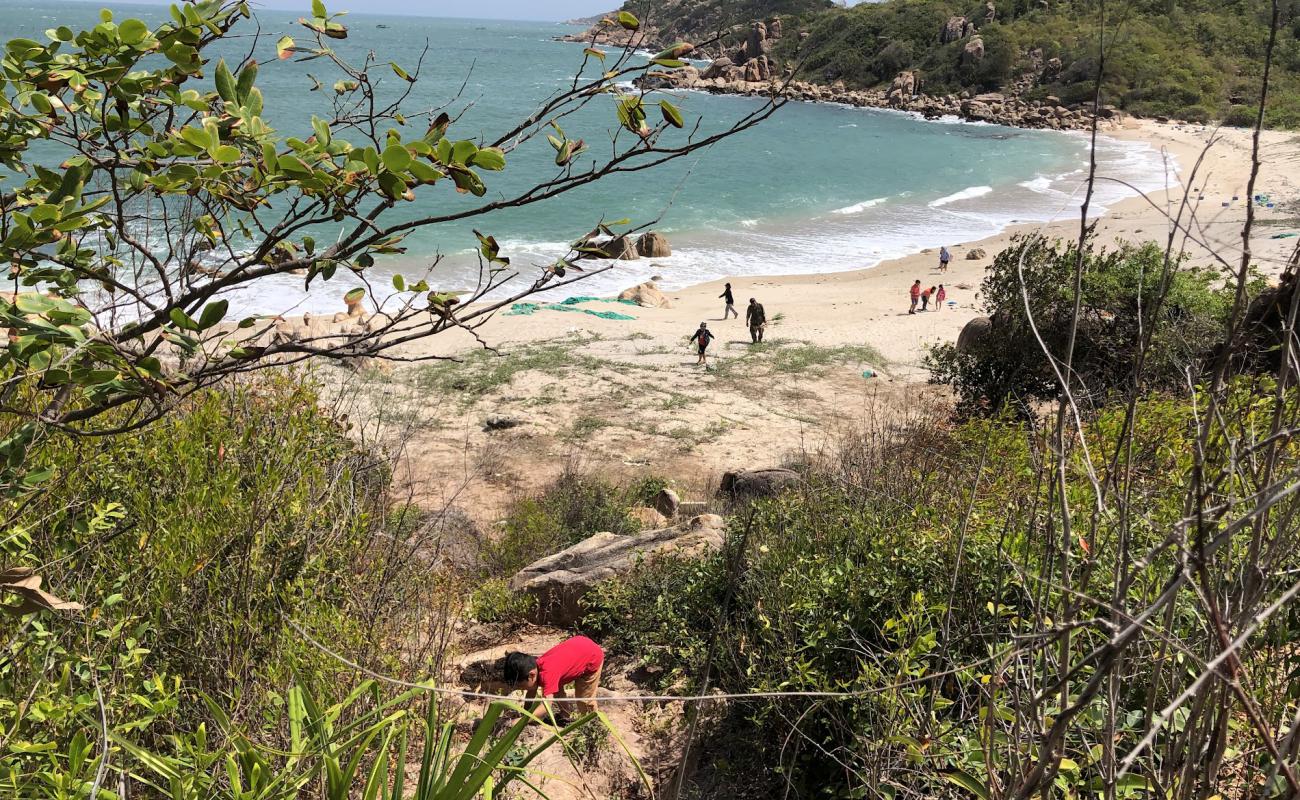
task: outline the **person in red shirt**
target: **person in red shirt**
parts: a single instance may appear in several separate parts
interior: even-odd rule
[[[909,290],[910,302],[909,314],[915,314],[916,310],[922,291],[921,281],[918,278]]]
[[[579,712],[593,712],[597,709],[595,700],[603,667],[604,651],[592,640],[583,636],[576,636],[561,643],[538,657],[519,652],[507,653],[504,665],[504,681],[515,688],[525,690],[527,699],[535,698],[539,691],[544,698],[566,698],[565,686],[571,684],[577,702],[560,704],[557,714],[564,716],[568,705],[575,705]]]

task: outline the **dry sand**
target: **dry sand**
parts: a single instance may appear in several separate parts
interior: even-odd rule
[[[452,385],[445,367],[406,367],[363,375],[361,396],[371,411],[383,410],[389,443],[404,443],[410,493],[429,505],[451,502],[476,509],[475,516],[490,519],[513,493],[533,489],[573,461],[620,478],[651,473],[673,477],[697,494],[723,469],[769,467],[801,449],[818,447],[887,406],[911,410],[923,398],[941,398],[941,389],[924,386],[923,354],[931,344],[954,340],[964,324],[981,313],[978,289],[986,268],[1013,236],[1034,231],[1051,238],[1077,238],[1080,224],[1077,216],[1055,223],[1016,226],[980,242],[952,242],[952,269],[940,275],[937,251],[923,252],[863,270],[819,275],[731,278],[741,315],[750,296],[766,305],[769,346],[752,349],[742,320],[721,321],[721,280],[670,293],[671,309],[615,307],[636,317],[636,321],[612,321],[581,314],[541,311],[531,316],[496,316],[477,333],[504,356],[488,360],[475,356],[463,369],[477,377],[504,368],[468,390]],[[1098,223],[1099,242],[1167,240],[1188,184],[1194,187],[1173,247],[1186,252],[1192,264],[1218,267],[1227,276],[1240,262],[1251,149],[1250,132],[1136,122],[1110,135],[1146,141],[1168,154],[1171,189],[1118,203]],[[1281,208],[1261,211],[1251,245],[1256,264],[1268,274],[1280,272],[1298,239],[1271,239],[1275,233],[1300,230],[1300,136],[1269,131],[1263,136],[1262,168],[1255,192],[1270,195]],[[908,288],[918,278],[927,286],[944,283],[956,307],[908,316]],[[716,332],[714,372],[697,369],[685,340],[702,319]],[[418,353],[460,357],[482,349],[468,336],[452,332],[421,344]],[[511,415],[523,424],[508,431],[489,433],[480,429],[489,414]],[[965,258],[976,247],[988,254],[978,261]],[[876,378],[863,377],[864,368],[882,373]]]

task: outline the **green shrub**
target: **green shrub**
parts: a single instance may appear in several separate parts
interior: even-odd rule
[[[310,686],[332,684],[339,664],[301,640],[285,620],[328,634],[331,648],[378,665],[387,607],[370,579],[383,565],[370,554],[371,537],[383,520],[388,470],[349,438],[344,424],[322,409],[314,390],[290,377],[278,377],[197,393],[164,419],[136,433],[101,439],[50,437],[28,454],[38,468],[52,470],[52,478],[19,508],[4,546],[5,563],[36,565],[49,586],[88,607],[79,621],[61,615],[30,618],[7,641],[0,667],[0,727],[25,747],[8,753],[0,773],[26,781],[41,773],[46,747],[63,754],[79,734],[94,743],[102,736],[98,697],[114,730],[143,745],[158,744],[168,733],[213,719],[198,694],[219,698],[239,725],[257,729],[295,677]]]
[[[564,473],[538,496],[525,498],[514,503],[507,515],[502,529],[496,537],[483,543],[480,553],[480,564],[483,575],[491,577],[507,577],[541,557],[551,554],[600,532],[623,534],[633,533],[640,529],[628,513],[628,499],[624,492],[603,480],[571,470]]]
[[[1038,741],[1016,721],[1029,712],[1021,699],[1056,676],[1056,646],[1032,655],[1020,651],[1033,624],[1053,626],[1039,615],[1063,597],[1111,597],[1116,559],[1149,552],[1156,568],[1128,585],[1127,607],[1141,608],[1164,589],[1164,576],[1177,568],[1177,555],[1160,546],[1184,515],[1185,482],[1194,470],[1195,404],[1154,395],[1140,401],[1130,421],[1124,406],[1103,409],[1085,425],[1100,483],[1124,476],[1133,505],[1125,530],[1128,551],[1116,548],[1118,521],[1105,517],[1099,530],[1080,532],[1074,585],[1065,593],[1050,578],[1055,568],[1038,504],[1044,503],[1047,438],[1009,419],[978,419],[953,427],[941,419],[847,440],[834,461],[815,464],[804,484],[731,524],[727,552],[699,560],[661,559],[642,564],[626,578],[603,585],[589,600],[593,621],[611,650],[662,669],[661,682],[698,690],[709,653],[710,686],[729,692],[787,691],[864,692],[858,698],[829,700],[794,698],[738,703],[706,718],[700,761],[712,764],[713,788],[742,796],[767,796],[765,787],[780,784],[799,797],[888,796],[905,786],[920,797],[946,797],[953,771],[975,776],[976,785],[1013,784],[1016,765],[1032,762]],[[1175,604],[1168,627],[1152,633],[1125,662],[1116,685],[1118,748],[1128,747],[1140,736],[1145,706],[1169,699],[1145,695],[1153,670],[1177,668],[1163,644],[1206,635],[1191,591]],[[1238,382],[1223,412],[1237,433],[1267,430],[1271,383]],[[1096,777],[1092,747],[1107,728],[1101,707],[1078,718],[1065,740],[1065,752],[1078,766],[1068,780],[1081,785]],[[1086,507],[1094,491],[1079,453],[1067,467],[1068,504]],[[1104,630],[1080,629],[1071,640],[1072,659],[1081,659],[1107,639]],[[1253,501],[1247,487],[1235,484],[1217,490],[1245,506]],[[1250,564],[1247,542],[1224,556]],[[1116,450],[1127,421],[1133,432],[1131,446]],[[1292,445],[1283,457],[1288,469],[1298,461]],[[803,741],[817,746],[791,748],[785,734]]]
[[[1185,386],[1188,368],[1196,376],[1221,336],[1232,296],[1212,272],[1187,268],[1176,259],[1166,265],[1162,250],[1155,243],[1084,254],[1081,311],[1073,362],[1078,381],[1090,394],[1077,399],[1099,407],[1112,392],[1136,385],[1141,391]],[[1077,245],[1032,238],[1019,238],[995,258],[980,291],[993,331],[960,353],[954,345],[937,345],[927,357],[933,381],[954,386],[963,412],[996,411],[1010,403],[1027,412],[1035,402],[1056,396],[1057,378],[1038,338],[1057,359],[1065,352],[1074,310],[1073,286],[1078,254]],[[1152,339],[1139,376],[1135,375],[1143,336]],[[1026,293],[1033,322],[1025,309]]]

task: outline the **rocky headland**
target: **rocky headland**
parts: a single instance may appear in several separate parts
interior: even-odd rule
[[[641,89],[693,90],[750,96],[781,96],[798,101],[836,103],[857,107],[884,108],[916,113],[932,120],[950,115],[971,121],[1037,129],[1078,130],[1090,128],[1093,116],[1089,106],[1063,103],[1059,98],[1034,91],[1037,87],[1051,83],[1063,68],[1059,58],[1044,58],[1041,51],[1030,53],[1030,68],[998,92],[927,93],[923,76],[917,69],[899,72],[890,84],[869,88],[852,88],[840,80],[818,81],[803,79],[771,53],[787,33],[787,24],[777,17],[752,23],[737,47],[722,50],[703,70],[693,65],[662,71],[638,81]],[[564,41],[611,46],[629,46],[651,49],[670,46],[678,40],[648,25],[634,32],[598,23],[586,32],[562,37]],[[941,43],[964,42],[959,57],[963,63],[977,63],[985,57],[984,43],[975,22],[965,17],[951,17],[936,34]],[[1101,107],[1098,123],[1103,130],[1121,125],[1125,113],[1110,105]],[[808,35],[804,31],[793,32],[801,41]]]

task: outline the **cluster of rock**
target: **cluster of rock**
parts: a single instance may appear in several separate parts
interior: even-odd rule
[[[592,257],[620,260],[635,260],[639,258],[664,258],[672,255],[671,245],[665,236],[655,231],[648,231],[635,239],[627,235],[615,237],[594,245],[600,252],[592,254]]]
[[[920,78],[912,71],[901,73],[887,89],[849,90],[841,81],[828,85],[795,80],[787,81],[778,77],[756,81],[727,78],[720,74],[709,78],[713,67],[703,72],[689,66],[654,80],[654,88],[692,89],[714,93],[759,96],[781,95],[799,101],[836,103],[858,107],[895,109],[919,114],[929,119],[952,116],[968,120],[1018,127],[1063,130],[1089,129],[1092,118],[1089,108],[1063,105],[1058,97],[1047,96],[1040,100],[1000,93],[974,93],[966,91],[959,94],[929,95],[920,92]],[[1102,106],[1097,124],[1103,129],[1119,127],[1125,114],[1113,106]],[[725,70],[735,70],[734,66],[726,65]]]
[[[1090,108],[1068,105],[1052,95],[1028,100],[1025,95],[1037,86],[1055,81],[1063,68],[1060,59],[1045,59],[1040,49],[1029,52],[1030,69],[1007,86],[1004,92],[978,93],[967,90],[958,94],[926,95],[920,73],[911,70],[900,72],[888,87],[860,90],[848,89],[842,81],[822,83],[795,80],[768,57],[772,45],[783,33],[780,19],[754,23],[744,43],[739,48],[713,61],[704,71],[692,66],[640,79],[643,89],[691,89],[718,93],[763,96],[781,95],[800,101],[837,103],[859,107],[889,108],[916,113],[931,119],[947,116],[1017,127],[1065,130],[1090,128],[1092,121]],[[962,43],[957,58],[965,66],[974,66],[985,58],[985,44],[975,20],[964,16],[952,16],[942,24],[936,38],[940,44]],[[1124,114],[1112,106],[1101,108],[1099,127],[1117,127]],[[987,2],[981,24],[992,22],[997,15],[993,2]]]

